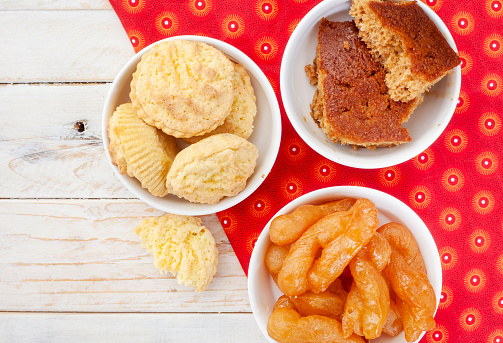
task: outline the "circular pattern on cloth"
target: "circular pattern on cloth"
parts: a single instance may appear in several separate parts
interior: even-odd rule
[[[247,212],[254,218],[261,218],[267,216],[271,212],[272,206],[272,202],[270,198],[266,193],[260,192],[255,192],[248,200],[249,203]]]
[[[500,117],[497,113],[493,112],[486,112],[481,115],[478,121],[478,127],[481,133],[486,136],[494,136],[498,134],[501,128],[502,122]]]
[[[487,231],[478,229],[480,230],[474,230],[470,235],[468,239],[469,246],[471,250],[475,253],[480,254],[486,252],[489,248],[491,244],[491,237],[489,233]]]
[[[455,14],[452,18],[451,23],[451,27],[452,31],[458,34],[463,36],[472,33],[475,27],[475,21],[474,16],[470,13],[466,11],[462,11]]]
[[[497,19],[503,17],[503,1],[501,0],[485,0],[485,9],[487,14],[491,17]]]
[[[393,166],[386,168],[380,169],[378,175],[378,179],[379,183],[387,187],[393,187],[397,185],[400,181],[401,179],[401,171],[399,167],[397,166]]]
[[[498,58],[502,56],[503,56],[503,37],[499,34],[491,34],[484,39],[483,44],[483,50],[487,56],[491,57],[492,58]]]
[[[145,8],[146,2],[148,0],[122,0],[122,5],[125,11],[130,14],[136,14],[140,12]]]
[[[459,323],[462,329],[468,332],[474,331],[475,330],[480,326],[482,319],[482,318],[481,314],[479,310],[473,307],[463,310],[459,318]]]
[[[503,291],[499,291],[493,296],[492,303],[492,307],[494,311],[495,312],[500,315],[503,315]]]
[[[442,184],[443,188],[449,192],[458,192],[463,186],[465,182],[465,178],[463,173],[460,169],[456,168],[449,168],[443,173],[442,178]]]
[[[137,30],[129,30],[127,34],[134,49],[136,53],[137,52],[144,48],[146,45],[145,41],[145,37],[141,31]]]
[[[494,153],[489,151],[485,151],[477,155],[475,159],[475,167],[478,173],[485,175],[490,175],[496,172],[499,163],[497,155]]]
[[[199,17],[203,17],[207,15],[208,15],[212,8],[212,0],[189,0],[188,5],[188,7],[192,15]]]
[[[448,286],[447,285],[443,285],[439,301],[439,308],[441,309],[445,309],[449,307],[452,304],[453,300],[453,293],[452,289]]]
[[[479,292],[485,287],[487,279],[485,273],[480,269],[472,269],[465,274],[464,281],[464,285],[467,290],[472,293],[477,293]]]
[[[430,202],[431,202],[432,194],[430,190],[425,186],[421,185],[416,185],[418,186],[413,187],[409,195],[409,201],[412,207],[416,209],[423,209],[429,206]]]
[[[465,75],[469,73],[473,67],[473,63],[474,63],[472,58],[471,55],[464,51],[459,51],[459,53],[458,54],[461,61],[461,69],[462,75]]]
[[[462,221],[462,217],[461,212],[457,209],[453,207],[448,207],[441,210],[439,217],[439,221],[440,227],[446,231],[454,231],[458,229],[461,225]]]
[[[255,41],[254,46],[254,50],[255,54],[260,60],[265,61],[269,61],[275,58],[278,53],[278,44],[275,38],[268,36],[263,36]]]
[[[261,19],[265,21],[269,21],[273,19],[277,16],[279,11],[278,4],[276,0],[257,0],[255,4],[255,14]]]
[[[447,150],[453,153],[457,153],[461,152],[467,148],[468,142],[468,135],[463,131],[459,129],[455,129],[446,133],[444,141]]]
[[[463,91],[461,91],[456,105],[455,113],[459,113],[459,114],[467,112],[468,108],[469,110],[470,102],[470,98],[469,98],[467,93]]]
[[[337,176],[337,164],[327,159],[321,159],[313,164],[312,171],[312,175],[314,179],[321,183],[329,183],[335,181]]]
[[[431,148],[428,148],[413,159],[412,160],[414,167],[420,170],[426,170],[430,169],[433,165],[435,159],[433,151]]]
[[[229,209],[220,213],[219,220],[222,227],[227,234],[231,234],[232,233],[237,229],[239,225],[238,224],[239,220],[237,215],[234,210],[230,209]]]
[[[456,265],[458,261],[458,255],[457,251],[453,248],[449,246],[446,246],[440,249],[439,248],[439,253],[441,264],[442,270],[446,271],[449,270],[453,269]]]
[[[242,16],[235,14],[229,14],[222,19],[221,28],[224,35],[229,38],[234,39],[241,37],[245,31],[245,22]]]
[[[438,12],[442,6],[444,1],[445,0],[420,0],[424,3],[430,7],[433,11]]]
[[[494,209],[495,203],[495,199],[492,193],[492,192],[485,190],[481,190],[475,194],[472,200],[472,206],[475,211],[476,212],[484,215],[489,213]]]
[[[175,13],[168,11],[163,11],[156,16],[155,23],[155,28],[161,35],[165,36],[169,36],[174,35],[177,31],[179,26],[179,22],[178,18]]]
[[[445,343],[449,341],[449,335],[448,331],[446,327],[442,325],[437,325],[435,329],[427,332],[425,336],[428,343]]]
[[[481,91],[486,95],[492,97],[496,97],[502,92],[503,88],[503,81],[502,77],[498,74],[494,73],[489,73],[484,76],[481,80]]]

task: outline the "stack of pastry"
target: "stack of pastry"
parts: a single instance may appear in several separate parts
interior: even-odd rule
[[[408,130],[401,126],[407,121],[414,110],[423,100],[423,93],[461,62],[458,55],[454,52],[436,26],[414,1],[353,0],[350,13],[355,18],[355,22],[331,22],[323,18],[319,27],[316,57],[312,65],[306,66],[306,72],[312,84],[317,86],[311,106],[311,115],[327,136],[334,142],[373,149],[377,147],[391,147],[412,141]]]
[[[112,162],[118,166],[120,172],[137,178],[143,187],[156,196],[162,197],[169,193],[182,197],[192,202],[213,204],[228,196],[234,196],[245,188],[247,180],[253,173],[258,155],[258,149],[247,140],[253,129],[253,122],[257,111],[256,100],[249,76],[244,67],[231,61],[222,52],[207,44],[193,41],[173,40],[158,44],[143,55],[131,82],[130,103],[119,106],[110,120],[108,130],[110,141],[109,148]],[[192,144],[180,152],[175,139],[179,139]]]
[[[301,206],[291,213],[274,218],[270,227],[270,238],[273,243],[266,252],[265,263],[273,279],[284,295],[279,298],[269,318],[267,327],[270,337],[282,343],[319,342],[361,342],[379,337],[384,333],[395,337],[404,329],[406,341],[411,342],[417,339],[423,331],[435,328],[434,316],[436,305],[435,293],[427,277],[423,260],[415,239],[407,228],[397,222],[379,226],[375,205],[367,199],[353,199],[349,198],[316,206],[312,205]]]

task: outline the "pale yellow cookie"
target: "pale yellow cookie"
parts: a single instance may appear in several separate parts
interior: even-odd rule
[[[135,233],[141,238],[143,247],[153,255],[155,267],[162,273],[170,272],[177,277],[178,283],[195,288],[197,292],[203,291],[211,281],[217,269],[218,257],[218,252],[215,241],[211,233],[206,227],[202,226],[200,218],[171,214],[165,216],[145,218],[135,229]]]
[[[167,135],[160,130],[147,124],[141,119],[137,115],[131,103],[127,103],[119,106],[113,114],[109,121],[108,131],[108,135],[110,139],[109,149],[112,162],[116,165],[121,173],[137,178],[140,182],[143,188],[146,188],[153,195],[162,197],[168,194],[166,183],[167,175],[174,159],[179,150],[173,137]]]
[[[249,75],[244,67],[238,64],[234,63],[235,73],[233,81],[233,90],[234,98],[230,113],[222,125],[219,126],[214,130],[201,136],[196,136],[189,138],[183,138],[185,142],[193,144],[208,136],[223,133],[231,133],[246,139],[250,136],[253,130],[253,122],[257,112],[256,99]]]
[[[192,202],[214,204],[220,201],[223,197],[236,195],[246,187],[247,180],[254,170],[258,156],[258,150],[254,145],[243,138],[232,134],[224,133],[211,136],[189,146],[180,152],[175,159],[167,179],[167,185],[169,192]]]
[[[130,95],[133,105],[142,119],[149,124],[158,127],[168,134],[178,138],[186,138],[204,134],[213,130],[224,122],[225,118],[229,115],[233,99],[232,83],[234,76],[234,67],[232,62],[220,51],[206,43],[180,40],[174,40],[157,44],[148,52],[143,55],[133,76]]]

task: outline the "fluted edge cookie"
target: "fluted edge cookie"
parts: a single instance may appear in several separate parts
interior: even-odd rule
[[[127,103],[119,106],[110,118],[107,131],[110,139],[109,149],[112,162],[117,166],[121,174],[126,174],[139,180],[142,186],[155,196],[165,196],[168,192],[166,185],[167,174],[179,150],[173,137],[167,135],[160,130],[147,124],[141,119],[137,115],[131,103]]]

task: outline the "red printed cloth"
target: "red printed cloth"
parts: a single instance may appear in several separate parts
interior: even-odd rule
[[[290,35],[300,20],[320,0],[180,0],[171,2],[158,0],[110,0],[126,31],[135,51],[168,36],[191,34],[209,36],[232,44],[251,57],[266,74],[279,100],[282,112],[283,136],[278,158],[270,174],[260,188],[246,200],[230,209],[217,214],[243,268],[247,272],[249,260],[254,244],[263,227],[275,213],[287,203],[303,194],[324,187],[338,185],[358,185],[378,189],[397,197],[416,211],[429,228],[438,246],[443,270],[443,286],[439,309],[436,316],[437,328],[427,333],[421,342],[472,342],[503,343],[503,209],[502,202],[503,176],[502,172],[503,158],[503,0],[450,1],[442,0],[422,0],[442,18],[454,37],[462,62],[462,87],[456,111],[448,127],[432,146],[411,160],[396,166],[375,170],[363,170],[342,166],[324,158],[308,147],[292,128],[282,106],[279,88],[279,74],[282,55]]]

